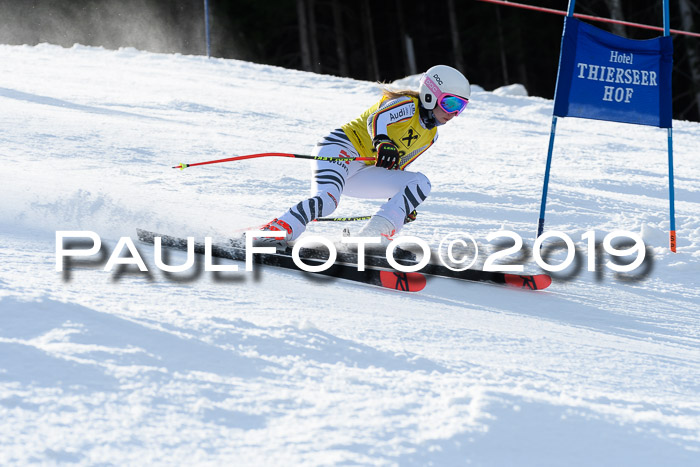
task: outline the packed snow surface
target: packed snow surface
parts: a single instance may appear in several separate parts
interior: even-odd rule
[[[174,165],[263,152],[308,153],[321,136],[358,115],[381,95],[376,84],[230,60],[82,47],[0,46],[0,170],[0,464],[57,463],[136,465],[210,464],[227,465],[550,465],[700,466],[700,124],[674,121],[674,158],[678,253],[668,251],[669,203],[665,129],[576,119],[559,120],[545,226],[567,234],[581,251],[582,269],[558,274],[548,290],[533,292],[446,279],[431,279],[424,291],[413,294],[342,281],[317,280],[297,272],[272,268],[216,274],[200,270],[168,275],[155,267],[153,246],[136,243],[136,227],[182,236],[227,238],[237,230],[269,221],[308,193],[309,164],[303,160],[268,158],[174,170]],[[450,232],[469,232],[480,245],[479,265],[497,248],[486,236],[501,230],[516,232],[532,248],[538,216],[553,102],[528,96],[520,86],[489,93],[475,86],[467,111],[440,129],[440,141],[409,168],[429,176],[433,191],[404,232],[436,245]],[[75,259],[70,270],[56,272],[57,230],[95,231],[110,256],[121,236],[132,238],[150,271],[143,273],[133,266],[104,271],[105,257]],[[603,252],[595,273],[587,271],[586,231],[600,240],[616,229],[641,234],[650,254],[640,270],[620,277],[604,265],[610,257]],[[343,198],[337,216],[370,215],[382,202]],[[317,223],[308,232],[337,239],[342,225]],[[542,272],[531,257],[524,260],[526,272]],[[171,264],[184,263],[185,253],[171,253]],[[548,261],[563,261],[564,250]],[[517,252],[501,261],[515,263]]]

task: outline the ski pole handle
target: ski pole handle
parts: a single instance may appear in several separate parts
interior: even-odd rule
[[[194,163],[190,164],[182,163],[171,168],[183,170],[189,167],[234,161],[257,158],[268,157],[283,157],[327,161],[373,161],[377,158],[371,157],[326,157],[307,155],[284,153],[261,153],[259,154],[255,154],[239,156],[203,162]]]
[[[368,220],[373,216],[356,216],[354,217],[323,217],[315,219],[315,221],[320,222],[342,222],[357,221]]]

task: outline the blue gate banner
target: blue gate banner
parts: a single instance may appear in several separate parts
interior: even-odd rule
[[[624,38],[607,32],[568,16],[565,21],[559,72],[553,114],[562,118],[568,116],[646,125],[668,128],[672,127],[672,96],[671,85],[673,61],[673,45],[670,35],[642,41]]]

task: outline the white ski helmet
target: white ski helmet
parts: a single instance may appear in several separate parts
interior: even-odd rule
[[[427,70],[421,78],[419,90],[420,100],[424,108],[431,110],[435,108],[439,100],[443,94],[451,94],[468,100],[470,96],[470,83],[463,74],[456,69],[445,65],[436,65]]]

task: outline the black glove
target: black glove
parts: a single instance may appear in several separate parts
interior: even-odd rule
[[[391,169],[398,168],[399,161],[400,157],[398,147],[385,135],[379,135],[374,139],[373,143],[377,151],[377,159],[375,163],[376,166]]]
[[[406,224],[415,221],[417,216],[417,211],[415,210],[414,209],[411,213],[407,214],[406,219],[405,217],[404,224]]]

